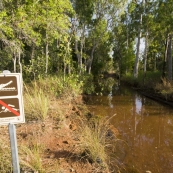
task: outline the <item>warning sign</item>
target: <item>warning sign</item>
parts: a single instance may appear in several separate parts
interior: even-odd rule
[[[4,124],[15,123],[15,124],[19,123],[23,123],[25,120],[24,115],[22,93],[22,81],[21,74],[19,73],[11,73],[7,74],[0,74],[0,124]]]
[[[10,99],[1,99],[0,102],[0,117],[11,117],[20,116],[19,104],[19,100],[16,98],[12,98]]]
[[[5,77],[1,77],[0,80],[0,96],[13,96],[18,94],[17,87],[17,78],[14,76],[10,77],[12,76],[7,76]]]

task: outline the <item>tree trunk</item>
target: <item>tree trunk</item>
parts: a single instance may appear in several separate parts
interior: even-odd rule
[[[168,38],[168,57],[167,55],[168,61],[168,79],[171,80],[172,80],[172,35],[170,34]]]
[[[21,54],[19,49],[18,54],[18,62],[20,70],[21,75],[22,73],[22,69],[21,58]]]
[[[46,35],[46,68],[45,72],[47,75],[48,69],[48,62],[49,50],[48,39],[47,32]]]
[[[154,71],[156,71],[157,67],[157,58],[155,52],[154,54]]]
[[[138,28],[138,33],[137,44],[136,48],[137,47],[136,53],[136,57],[134,67],[134,73],[133,73],[135,78],[139,77],[138,76],[139,59],[140,47],[141,34],[142,34],[141,30],[142,18],[142,13],[140,16],[140,24]]]
[[[13,56],[13,61],[14,73],[16,73],[16,62],[17,56],[16,58],[16,53],[14,53]]]
[[[91,68],[94,56],[94,52],[96,48],[96,44],[92,49],[89,61],[88,66],[88,73],[91,74]]]
[[[80,55],[79,65],[80,69],[80,75],[82,72],[82,64],[83,50],[83,43],[84,45],[83,41],[84,42],[82,37],[81,42]]]
[[[147,30],[145,40],[145,44],[144,57],[144,77],[146,77],[146,71],[147,59],[147,55],[148,51],[147,53],[148,49],[148,32]]]
[[[139,21],[138,32],[137,42],[136,49],[136,57],[134,66],[134,70],[133,74],[136,79],[138,77],[138,73],[139,61],[140,45],[141,37],[142,33],[142,29],[141,28],[142,24],[143,12],[141,12]],[[143,6],[144,0],[141,2],[141,6]]]
[[[166,38],[165,49],[164,59],[163,66],[162,76],[163,78],[167,75],[165,73],[166,69],[166,65],[168,52],[168,37]]]
[[[31,61],[32,65],[31,63],[32,67],[32,72],[34,76],[34,80],[35,78],[35,74],[34,69],[35,71],[34,66],[34,61],[33,63],[34,57],[35,48],[36,47],[32,46],[31,59]]]

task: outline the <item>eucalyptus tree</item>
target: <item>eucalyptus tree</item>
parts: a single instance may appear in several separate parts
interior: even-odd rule
[[[78,59],[78,62],[81,69],[82,64],[84,65],[87,70],[88,73],[91,73],[91,68],[93,64],[93,61],[95,57],[94,55],[98,50],[99,52],[99,46],[107,42],[109,38],[109,31],[111,31],[113,27],[116,23],[116,19],[118,18],[121,11],[124,11],[124,4],[125,0],[121,1],[117,0],[92,0],[94,1],[89,0],[85,1],[75,0],[76,1],[72,1],[74,5],[76,13],[77,14],[75,19],[74,19],[75,29],[75,52]],[[82,62],[82,57],[86,61]],[[80,46],[79,47],[78,42],[80,42]]]
[[[114,66],[119,70],[117,71],[121,77],[122,74],[132,73],[134,62],[135,57],[134,54],[134,44],[135,34],[134,30],[132,26],[132,22],[130,16],[132,8],[129,6],[125,12],[126,13],[122,14],[120,20],[119,20],[117,25],[115,26],[113,30],[114,40],[113,39],[114,47],[113,49],[114,55],[113,54],[114,60]]]
[[[105,42],[106,42],[105,38],[109,31],[112,30],[115,25],[117,25],[117,21],[120,16],[123,11],[124,13],[125,3],[127,1],[109,0],[104,1],[100,0],[95,0],[94,7],[94,11],[93,22],[91,26],[90,27],[91,29],[89,30],[90,42],[90,55],[88,60],[87,63],[88,72],[90,73],[94,57],[94,54],[100,43]]]
[[[157,8],[155,16],[155,23],[157,24],[156,31],[156,35],[158,42],[162,48],[163,46],[164,48],[164,52],[162,53],[164,57],[163,66],[163,70],[162,74],[165,78],[166,74],[166,70],[167,68],[168,78],[168,79],[172,80],[172,35],[173,25],[172,21],[173,9],[173,1],[171,0],[160,0],[158,1],[157,2]]]
[[[128,22],[129,33],[128,35],[132,40],[136,40],[136,46],[133,46],[136,48],[136,52],[135,56],[136,56],[133,67],[133,75],[136,79],[138,76],[139,66],[139,64],[141,68],[141,65],[143,63],[144,74],[146,74],[148,63],[147,63],[148,55],[148,54],[151,55],[151,48],[152,48],[156,47],[154,39],[156,28],[157,27],[155,23],[155,11],[157,7],[156,1],[145,0],[142,0],[138,1],[131,1],[128,5],[126,17],[125,17]],[[141,38],[143,42],[142,48],[143,46],[144,51],[142,57],[141,46]],[[150,56],[150,60],[152,57],[153,56]],[[151,62],[151,60],[148,61],[149,62]],[[132,43],[132,41],[129,42]]]
[[[134,64],[134,70],[133,74],[136,79],[138,76],[139,60],[140,53],[140,49],[142,33],[142,26],[144,10],[144,6],[145,0],[141,0],[143,1],[132,1],[131,3],[131,7],[133,7],[132,15],[131,16],[134,21],[135,25],[136,39],[137,40],[136,47],[136,56]]]
[[[70,24],[69,17],[73,12],[71,4],[68,0],[45,0],[41,1],[31,0],[22,1],[18,0],[4,0],[0,5],[1,6],[0,17],[1,32],[0,39],[1,43],[3,44],[1,52],[9,49],[8,56],[13,57],[14,63],[14,71],[16,71],[16,59],[20,60],[19,61],[20,71],[22,71],[21,54],[23,58],[22,62],[25,64],[25,71],[41,73],[41,69],[43,73],[48,73],[48,69],[50,65],[49,61],[55,58],[50,57],[50,48],[56,52],[64,46],[61,45],[65,45],[63,49],[64,53],[63,54],[59,54],[65,65],[66,63],[65,56],[67,60],[70,53],[70,46],[66,46],[66,44],[70,45],[69,40],[69,30]],[[39,67],[40,71],[38,69],[34,69],[34,66]],[[55,56],[55,54],[52,55]]]
[[[22,45],[20,41],[15,37],[15,31],[12,22],[11,23],[12,19],[11,15],[12,8],[10,11],[9,6],[9,5],[11,6],[8,1],[1,1],[0,8],[0,42],[1,46],[0,50],[1,58],[1,69],[6,68],[10,65],[8,65],[12,59],[13,56],[18,50],[21,50]],[[16,64],[16,59],[13,59],[14,61],[14,70],[15,72]],[[7,69],[11,70],[10,68]]]
[[[71,30],[71,31],[74,35],[74,47],[75,53],[77,57],[77,61],[79,73],[80,73],[85,70],[86,70],[85,64],[87,57],[87,55],[85,49],[85,44],[88,33],[89,27],[92,21],[92,18],[94,10],[94,4],[92,0],[71,0],[72,4],[75,11],[75,14],[71,20],[72,25]]]
[[[49,56],[49,47],[56,46],[56,48],[60,48],[61,47],[57,44],[65,44],[69,45],[68,38],[68,32],[70,25],[69,16],[67,15],[72,13],[72,8],[70,2],[67,0],[52,0],[46,1],[39,1],[37,7],[38,10],[39,8],[39,13],[36,13],[37,17],[37,22],[38,26],[37,29],[38,31],[41,35],[42,46],[46,49],[42,51],[45,57],[45,73],[47,74],[48,72],[49,58],[52,59]],[[64,67],[65,69],[66,62],[65,58],[68,58],[70,49],[69,46],[66,46],[66,52],[65,52],[63,57],[64,61]],[[54,44],[56,43],[57,45]]]

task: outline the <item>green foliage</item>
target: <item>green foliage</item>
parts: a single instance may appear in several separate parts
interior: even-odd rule
[[[154,88],[157,82],[158,83],[159,83],[161,79],[161,72],[157,71],[155,72],[147,72],[145,75],[143,72],[139,72],[138,78],[133,78],[135,77],[131,74],[133,73],[127,73],[126,75],[122,76],[121,80],[127,83],[132,86],[144,88],[146,87],[149,88]]]
[[[125,0],[120,1],[116,0],[114,1],[82,0],[63,0],[35,1],[31,0],[23,1],[8,0],[8,1],[1,1],[0,22],[0,70],[7,69],[12,72],[16,69],[13,64],[16,57],[17,62],[17,72],[19,72],[19,57],[21,59],[23,74],[27,81],[55,73],[74,74],[79,71],[81,76],[85,68],[89,71],[89,67],[92,67],[92,73],[96,75],[106,71],[112,71],[113,63],[114,60],[114,71],[123,74],[128,72],[132,72],[133,68],[135,54],[134,47],[138,31],[140,14],[143,15],[141,30],[144,41],[148,32],[148,43],[147,70],[151,71],[156,70],[163,71],[165,48],[165,41],[168,36],[172,34],[173,25],[172,20],[172,10],[173,6],[171,0],[163,1],[148,1],[142,6],[140,1],[133,1],[129,2]],[[114,54],[112,61],[110,58],[110,51]],[[140,67],[142,67],[142,61],[140,61]],[[74,46],[78,42],[77,48]]]
[[[41,57],[38,57],[34,59],[31,59],[29,64],[25,66],[24,66],[23,70],[23,74],[25,79],[25,81],[31,81],[31,79],[37,79],[44,76],[45,74],[45,58]]]
[[[94,2],[91,0],[73,0],[72,2],[76,13],[80,19],[80,20],[83,24],[85,22],[90,23],[93,15],[94,9]]]
[[[95,90],[95,87],[93,81],[93,75],[91,74],[86,74],[82,76],[82,80],[84,85],[83,86],[83,93],[86,94],[93,94]]]

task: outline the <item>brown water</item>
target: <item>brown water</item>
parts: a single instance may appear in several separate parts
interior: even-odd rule
[[[88,106],[90,110],[93,114],[107,116],[111,117],[112,115],[116,114],[111,123],[120,131],[121,137],[120,137],[126,146],[127,147],[122,146],[124,153],[123,155],[120,155],[120,162],[131,172],[136,173],[173,173],[173,108],[159,103],[140,95],[136,92],[127,88],[121,87],[113,87],[109,95],[103,96],[90,96],[89,99]]]

